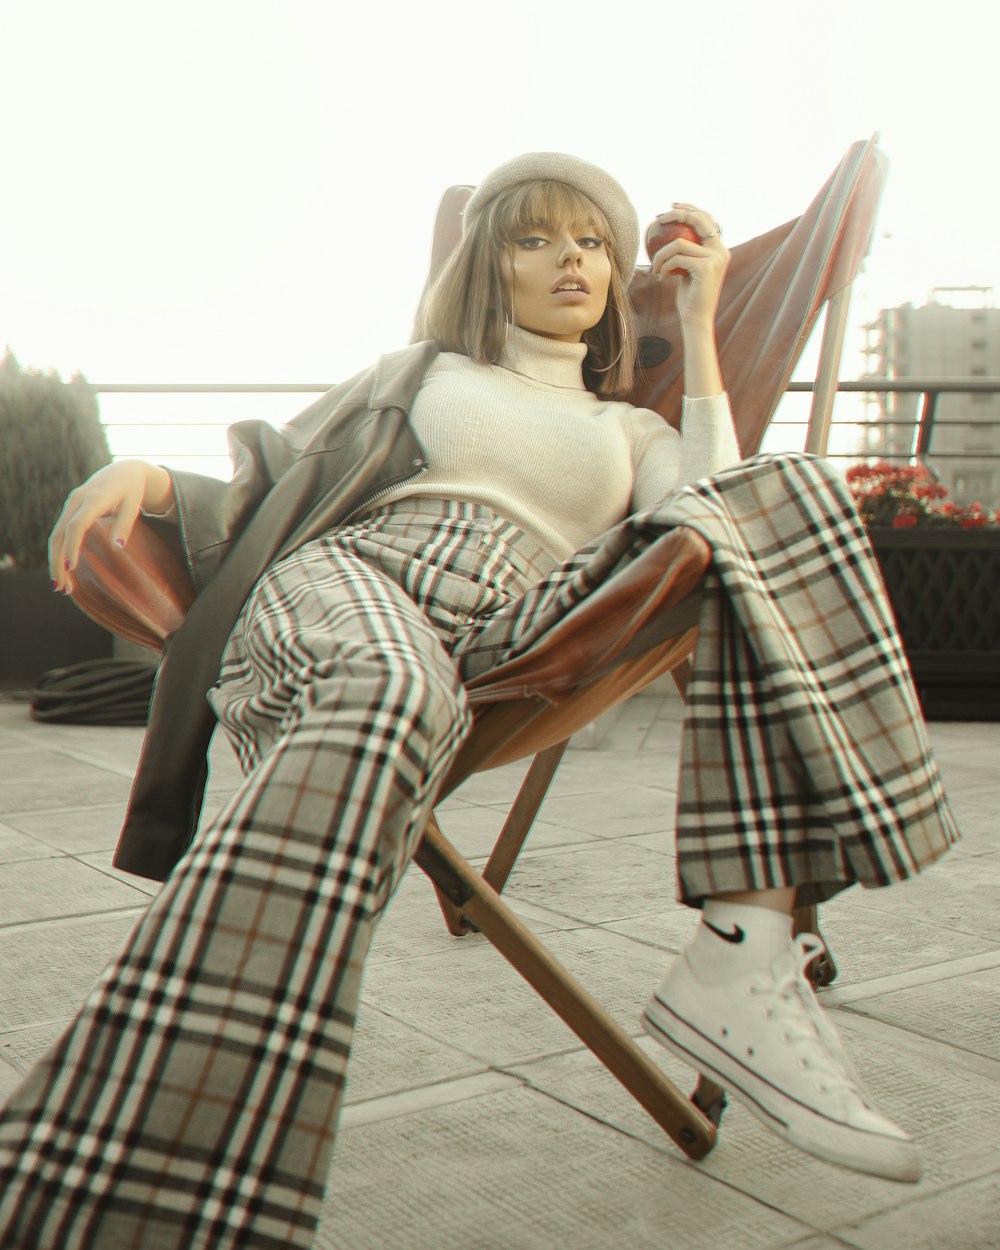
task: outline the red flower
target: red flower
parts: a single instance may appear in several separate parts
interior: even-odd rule
[[[946,499],[948,492],[924,464],[893,465],[883,459],[871,463],[854,464],[848,468],[845,475],[862,520],[868,526],[890,526],[894,528],[911,528],[915,526],[948,526],[970,528],[1000,525],[1000,511],[985,509],[977,502],[963,507]]]

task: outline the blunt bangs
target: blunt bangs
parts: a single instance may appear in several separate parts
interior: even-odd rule
[[[606,216],[588,197],[566,183],[553,180],[537,180],[520,184],[498,197],[493,206],[491,220],[493,237],[498,245],[505,246],[533,227],[554,230],[567,222],[573,230],[594,230],[600,235],[608,251],[614,256],[614,243]]]

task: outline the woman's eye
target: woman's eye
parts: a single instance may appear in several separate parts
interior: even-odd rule
[[[603,239],[591,236],[587,236],[577,240],[580,247],[584,249],[594,250],[598,250],[603,247]]]
[[[515,240],[517,246],[526,250],[536,250],[545,244],[547,240],[540,236],[529,236]]]

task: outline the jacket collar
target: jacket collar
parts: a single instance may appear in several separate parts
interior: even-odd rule
[[[370,388],[368,406],[374,410],[397,408],[407,412],[426,372],[441,350],[441,344],[433,340],[427,340],[381,357],[374,369]]]

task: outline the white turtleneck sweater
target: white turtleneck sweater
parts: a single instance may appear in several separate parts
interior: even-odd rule
[[[379,501],[380,505],[419,495],[484,504],[537,539],[558,563],[630,513],[655,504],[672,489],[734,463],[740,458],[727,396],[683,400],[680,435],[655,412],[599,398],[585,388],[581,371],[587,345],[549,339],[512,327],[500,366],[482,365],[459,353],[441,353],[428,371],[411,409],[410,421],[427,454],[429,470]]]

